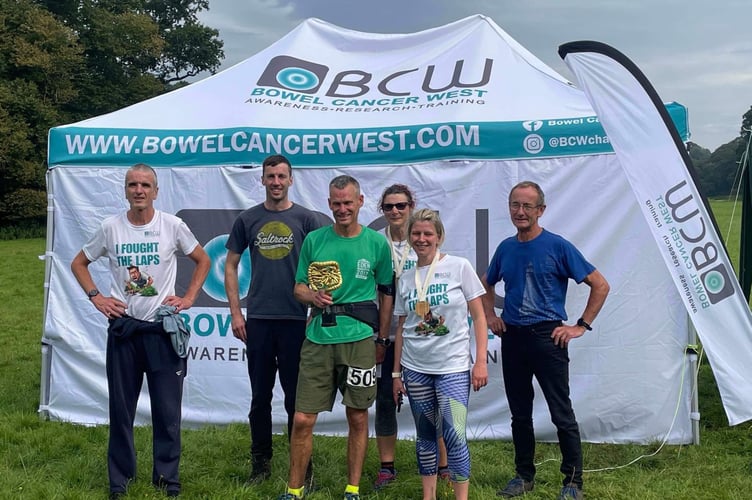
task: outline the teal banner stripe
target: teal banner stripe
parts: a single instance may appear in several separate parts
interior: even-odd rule
[[[63,166],[127,166],[141,162],[157,167],[177,166],[258,165],[270,154],[284,154],[296,166],[318,168],[362,165],[399,164],[449,159],[485,160],[559,157],[609,153],[614,150],[595,116],[582,118],[541,120],[522,122],[463,122],[355,129],[299,129],[235,128],[203,130],[96,129],[73,127],[54,128],[50,131],[48,164],[52,167]],[[687,141],[688,133],[686,107],[672,103],[667,108],[682,138]]]

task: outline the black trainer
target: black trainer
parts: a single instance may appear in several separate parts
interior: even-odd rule
[[[534,487],[534,481],[526,481],[517,475],[511,480],[508,483],[503,489],[498,491],[497,495],[505,498],[509,498],[521,496],[528,492],[532,491]]]
[[[258,484],[263,482],[270,478],[271,474],[271,463],[268,461],[264,461],[260,462],[254,462],[247,482],[249,484]]]
[[[157,489],[163,491],[167,497],[178,497],[180,494],[180,485],[169,485],[162,476],[152,485]]]
[[[573,483],[569,483],[569,484],[563,487],[557,500],[584,500],[584,495],[582,489]]]

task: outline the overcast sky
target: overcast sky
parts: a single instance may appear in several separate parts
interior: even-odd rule
[[[663,101],[676,101],[688,107],[692,141],[712,150],[738,136],[742,117],[752,104],[752,37],[749,33],[752,22],[752,0],[572,0],[382,0],[376,3],[357,0],[209,0],[210,9],[200,15],[201,21],[208,26],[219,30],[226,56],[221,69],[227,68],[253,55],[274,42],[306,19],[313,17],[353,30],[378,33],[409,33],[439,26],[475,14],[485,14],[537,57],[570,80],[572,75],[557,54],[558,46],[569,41],[592,40],[605,43],[624,53],[645,73]]]

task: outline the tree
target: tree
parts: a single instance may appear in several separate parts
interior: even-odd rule
[[[750,165],[750,154],[752,154],[752,148],[750,144],[750,136],[752,132],[752,106],[743,116],[741,131],[740,145],[737,151],[742,173],[740,181],[742,196],[742,215],[739,262],[739,280],[744,293],[749,303],[750,293],[752,286],[752,176],[749,171]]]
[[[0,143],[0,225],[16,224],[34,219],[43,220],[46,212],[44,153],[46,149],[47,130],[68,118],[60,109],[77,98],[77,91],[72,83],[83,62],[82,52],[73,31],[61,24],[49,13],[28,0],[0,0],[0,135],[3,139]]]
[[[72,102],[68,110],[77,120],[106,113],[155,96],[184,84],[185,79],[203,72],[215,72],[224,56],[222,41],[218,39],[218,31],[204,26],[198,22],[197,14],[208,7],[208,0],[39,0],[56,16],[75,31],[84,50],[85,69],[74,82],[82,97]]]
[[[0,0],[0,133],[4,139],[0,143],[0,227],[23,224],[35,220],[43,223],[46,215],[45,164],[48,130],[52,127],[106,113],[155,96],[184,84],[184,80],[201,72],[216,72],[224,55],[217,31],[198,23],[197,14],[208,7],[208,0]]]
[[[183,0],[152,0],[147,3],[147,10],[158,25],[165,43],[162,56],[157,62],[154,72],[161,81],[167,83],[182,81],[206,71],[215,72],[224,54],[222,49],[223,43],[217,37],[219,31],[200,25],[197,16],[198,12],[208,9],[208,0],[193,1]]]
[[[711,151],[691,141],[687,142],[687,150],[689,155],[693,162],[704,161],[709,159],[711,155]]]
[[[752,132],[752,106],[743,116],[740,131],[740,136],[727,143],[722,145],[712,153],[705,149],[693,143],[688,143],[689,153],[698,174],[698,184],[706,196],[729,196],[737,189],[741,181],[740,163],[743,154],[746,149],[749,137]]]
[[[750,108],[743,116],[742,126],[741,127],[740,134],[743,138],[747,139],[752,131],[752,105]]]
[[[731,194],[737,174],[738,166],[738,160],[737,149],[742,139],[737,138],[723,145],[707,156],[704,155],[710,152],[697,146],[690,147],[690,155],[697,173],[699,186],[705,196],[727,196]]]

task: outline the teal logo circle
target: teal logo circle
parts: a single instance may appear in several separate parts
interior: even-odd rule
[[[310,71],[303,68],[295,67],[288,67],[278,72],[276,78],[281,85],[290,89],[303,91],[313,89],[319,85],[319,79],[317,75]]]
[[[704,284],[708,292],[711,293],[716,294],[723,290],[725,283],[725,279],[721,272],[715,271],[709,271],[704,277]]]
[[[224,280],[225,264],[227,252],[225,245],[230,236],[227,234],[217,236],[205,244],[204,248],[211,260],[211,266],[206,280],[202,288],[205,293],[215,300],[221,302],[228,302],[224,285]],[[246,248],[241,257],[238,267],[238,278],[239,294],[241,299],[247,296],[250,287],[251,275],[251,263],[249,250]]]

